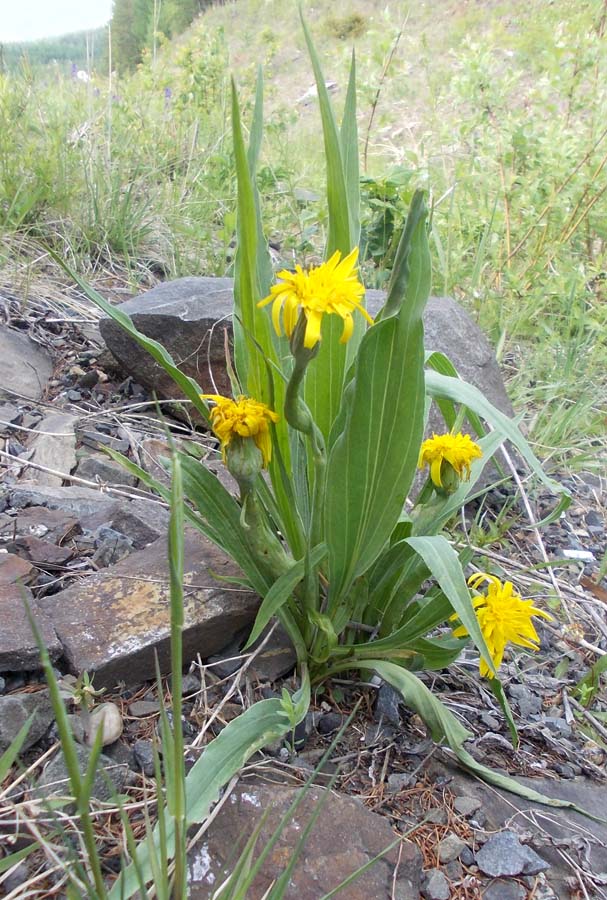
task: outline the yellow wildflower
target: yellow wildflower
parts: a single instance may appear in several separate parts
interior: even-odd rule
[[[425,440],[421,446],[418,464],[419,469],[429,464],[431,480],[438,487],[443,487],[442,476],[446,475],[445,464],[451,467],[461,480],[468,480],[470,476],[470,463],[475,459],[482,458],[482,451],[479,445],[472,441],[469,435],[460,433],[454,434],[449,433],[442,435],[433,434],[432,438]]]
[[[473,598],[473,604],[481,630],[496,671],[502,662],[506,644],[511,643],[535,651],[539,650],[539,639],[532,620],[533,615],[549,620],[553,620],[549,614],[533,606],[533,602],[522,598],[510,582],[503,583],[495,576],[484,573],[476,573],[468,579],[468,584],[477,591],[483,582],[488,582],[487,593],[479,594]],[[494,677],[485,661],[481,657],[480,664],[480,675],[486,677]],[[466,637],[468,633],[465,626],[461,625],[453,630],[454,637]],[[451,619],[457,619],[456,615]]]
[[[272,446],[269,425],[279,420],[279,416],[265,404],[251,398],[240,396],[236,399],[215,395],[200,395],[205,399],[211,399],[215,404],[210,413],[212,427],[214,432],[221,442],[224,462],[226,458],[226,449],[230,444],[234,437],[247,438],[252,438],[262,455],[263,465],[267,466],[271,459]]]
[[[291,336],[297,322],[300,309],[304,312],[306,319],[304,347],[311,350],[320,340],[323,314],[338,314],[343,320],[344,324],[340,343],[347,343],[353,332],[352,312],[358,309],[372,326],[373,321],[360,302],[365,290],[358,278],[356,267],[359,248],[355,248],[342,261],[340,251],[336,251],[328,261],[305,272],[297,264],[295,272],[280,271],[277,276],[283,282],[272,286],[270,295],[259,302],[257,306],[262,307],[273,301],[272,319],[276,334],[281,335],[281,321],[287,336]]]

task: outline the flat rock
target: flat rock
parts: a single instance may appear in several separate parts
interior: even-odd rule
[[[22,584],[30,584],[35,578],[37,573],[35,567],[26,559],[21,558],[18,554],[2,551],[0,554],[0,587],[9,585]]]
[[[549,864],[544,860],[530,847],[521,843],[517,834],[509,830],[505,830],[492,836],[476,854],[476,863],[481,871],[486,875],[493,877],[528,875],[535,875],[549,868]]]
[[[76,444],[75,425],[78,420],[76,416],[62,413],[54,413],[44,418],[36,428],[36,433],[29,445],[32,452],[31,461],[43,467],[53,469],[63,475],[56,475],[40,470],[30,470],[30,478],[38,484],[54,486],[62,486],[65,476],[69,476],[76,464],[75,448]]]
[[[186,277],[161,284],[147,292],[120,304],[119,309],[128,314],[142,333],[159,341],[165,347],[182,370],[198,381],[205,392],[230,391],[225,365],[224,328],[228,327],[230,334],[233,302],[233,283],[231,278]],[[430,297],[424,315],[425,345],[428,350],[439,351],[448,355],[462,378],[483,390],[486,397],[503,412],[511,416],[513,411],[495,355],[487,339],[469,314],[450,297]],[[135,379],[164,398],[181,397],[174,383],[151,357],[110,318],[100,320],[101,333],[112,353]],[[384,303],[386,294],[382,291],[370,290],[365,294],[370,315],[375,315]],[[441,414],[434,413],[429,422],[429,430],[445,430]],[[213,373],[217,388],[213,386],[209,371]]]
[[[30,716],[33,718],[21,752],[26,750],[43,737],[53,721],[53,713],[48,690],[44,689],[40,691],[16,693],[0,697],[0,753],[8,748]]]
[[[137,479],[132,475],[120,464],[113,461],[103,454],[97,454],[84,457],[79,462],[76,469],[76,474],[81,478],[101,483],[113,485],[133,486],[137,484]]]
[[[0,525],[0,539],[24,536],[34,536],[57,544],[61,544],[72,536],[82,531],[77,518],[67,514],[61,510],[49,509],[45,507],[29,507],[20,511],[17,516]]]
[[[49,355],[44,348],[32,341],[27,335],[0,324],[0,398],[11,400],[15,396],[36,400],[41,398],[52,373],[52,363]]]
[[[83,525],[87,525],[87,519],[104,511],[108,511],[110,507],[116,507],[115,499],[94,489],[74,485],[67,487],[60,486],[40,485],[33,481],[23,481],[10,487],[8,493],[8,501],[11,506],[19,509],[34,506],[40,506],[61,511],[77,518]]]
[[[157,652],[162,672],[169,671],[169,600],[167,542],[163,537],[144,550],[135,553],[114,566],[39,602],[53,623],[63,647],[66,659],[72,672],[79,674],[85,671],[95,678],[95,686],[112,686],[122,679],[132,683],[154,678],[154,659]],[[214,580],[213,573],[225,576],[237,574],[237,570],[224,554],[197,532],[186,528],[184,540],[184,622],[183,645],[184,663],[199,654],[205,658],[229,643],[236,632],[252,622],[260,601],[253,593],[243,590],[226,590],[222,582]]]
[[[40,568],[53,570],[63,568],[74,556],[74,551],[66,547],[61,547],[51,541],[39,538],[32,535],[21,535],[7,545],[8,550]]]
[[[14,585],[0,585],[0,620],[2,624],[0,630],[0,671],[32,671],[41,668],[38,648],[29,624],[23,600],[23,595],[27,600],[52,660],[59,658],[62,651],[57,635],[49,618],[40,608],[28,589]]]
[[[308,836],[303,850],[296,863],[284,895],[285,900],[318,900],[388,847],[396,838],[386,818],[370,812],[352,799],[312,786],[307,791],[263,865],[254,883],[247,893],[247,900],[260,900],[289,862],[307,824],[320,803],[324,800],[321,811]],[[281,818],[299,793],[298,789],[273,785],[244,783],[237,786],[203,837],[190,852],[188,865],[189,897],[193,900],[207,900],[222,881],[248,837],[261,824],[258,847],[265,846]],[[401,845],[384,855],[352,882],[344,893],[348,900],[387,900],[392,897],[418,898],[422,863],[420,851],[412,842],[403,841]]]

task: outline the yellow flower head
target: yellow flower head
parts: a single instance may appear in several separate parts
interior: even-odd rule
[[[454,434],[449,433],[442,435],[433,434],[432,438],[425,440],[421,446],[418,464],[419,469],[429,464],[431,480],[438,487],[443,487],[441,472],[445,475],[444,463],[448,464],[462,480],[468,480],[470,476],[470,463],[475,459],[482,458],[482,451],[479,445],[472,441],[469,435],[460,433]]]
[[[328,261],[305,272],[298,264],[294,272],[280,271],[277,276],[282,282],[272,286],[270,295],[257,304],[262,307],[273,301],[272,319],[276,334],[281,335],[281,321],[287,336],[291,336],[297,322],[300,309],[304,312],[306,319],[304,347],[311,350],[320,340],[323,314],[338,314],[344,321],[341,343],[346,343],[351,337],[353,330],[352,312],[358,309],[372,326],[373,321],[360,302],[365,290],[358,278],[356,267],[359,248],[355,248],[342,261],[340,251],[336,251]]]
[[[270,423],[276,423],[280,417],[266,405],[251,398],[240,396],[235,400],[231,398],[211,394],[202,395],[203,399],[211,399],[215,404],[210,413],[212,427],[214,432],[221,442],[224,461],[226,457],[226,449],[230,444],[234,437],[247,438],[252,438],[262,455],[263,465],[267,466],[271,459],[272,446],[269,428]]]
[[[539,616],[549,620],[553,620],[549,614],[533,606],[533,602],[522,598],[514,588],[511,582],[502,582],[495,576],[484,573],[476,573],[468,579],[468,584],[477,590],[484,581],[488,584],[487,592],[479,594],[472,599],[479,624],[496,671],[502,662],[506,644],[511,643],[535,651],[539,650],[539,639],[532,621],[532,616]],[[480,674],[484,677],[494,677],[485,661],[481,657],[480,664]],[[468,633],[465,626],[461,625],[453,630],[454,637],[466,637]]]

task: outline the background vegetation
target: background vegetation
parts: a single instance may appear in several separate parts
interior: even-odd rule
[[[366,284],[381,287],[389,272],[398,229],[415,187],[426,186],[431,196],[434,292],[455,295],[476,317],[497,348],[516,405],[527,411],[527,428],[540,456],[587,468],[600,466],[606,419],[605,343],[607,276],[607,92],[605,38],[607,4],[602,0],[551,0],[469,3],[443,0],[419,4],[350,0],[338,8],[328,0],[319,0],[307,14],[333,93],[343,99],[352,45],[356,49],[359,79],[359,123],[363,144],[363,214]],[[43,249],[49,243],[98,285],[126,284],[134,290],[164,278],[193,274],[226,274],[231,265],[235,190],[226,105],[229,71],[235,72],[247,112],[256,66],[263,62],[267,80],[267,128],[259,179],[271,241],[278,263],[316,260],[325,236],[319,119],[294,3],[277,0],[241,0],[208,8],[178,37],[183,24],[160,23],[159,7],[143,2],[148,19],[140,34],[138,66],[128,73],[134,57],[119,57],[120,17],[139,0],[115,4],[114,33],[115,72],[99,69],[89,83],[80,83],[54,65],[35,73],[23,69],[0,77],[0,178],[0,280],[25,296],[42,291],[53,273]],[[162,16],[185,6],[163,2]]]

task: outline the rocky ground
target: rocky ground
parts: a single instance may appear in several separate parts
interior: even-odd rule
[[[0,787],[0,829],[10,850],[31,839],[30,820],[43,825],[45,813],[31,805],[60,789],[65,776],[50,705],[23,605],[25,593],[53,658],[85,766],[90,738],[104,717],[104,765],[117,790],[129,794],[135,830],[141,832],[143,798],[153,787],[152,739],[157,730],[160,704],[154,680],[154,655],[168,672],[168,593],[166,559],[167,508],[103,451],[114,449],[162,480],[167,428],[206,465],[221,473],[214,440],[188,420],[187,407],[168,403],[176,397],[143,355],[79,299],[58,305],[33,303],[24,310],[16,297],[3,293],[0,348],[0,753],[32,712],[36,715],[19,765]],[[352,871],[385,850],[398,833],[408,837],[340,894],[350,898],[490,898],[607,897],[607,827],[570,813],[541,807],[489,788],[454,768],[449,752],[431,743],[423,725],[385,684],[341,680],[327,686],[293,740],[267,749],[225,796],[211,828],[192,847],[190,858],[191,897],[210,898],[241,834],[249,832],[268,808],[261,842],[291,803],[298,787],[313,775],[314,782],[258,878],[255,897],[263,895],[329,787],[338,792],[324,805],[286,896],[318,899]],[[432,673],[425,681],[473,732],[472,755],[552,796],[572,801],[600,817],[606,809],[607,699],[599,678],[576,688],[591,666],[607,654],[607,584],[598,571],[606,550],[607,483],[594,473],[552,473],[573,493],[573,504],[559,520],[538,533],[529,526],[529,512],[539,520],[553,500],[533,487],[503,487],[467,507],[457,539],[477,545],[480,560],[552,610],[556,620],[543,628],[540,654],[511,656],[502,674],[521,737],[519,752],[512,751],[503,715],[479,678],[472,653],[447,672]],[[214,580],[212,573],[230,572],[230,563],[211,545],[189,529],[185,541],[186,593],[184,655],[189,664],[183,725],[190,766],[211,736],[252,701],[280,691],[281,680],[291,678],[294,657],[278,629],[249,657],[239,655],[258,603],[254,595]],[[223,279],[186,279],[129,302],[127,309],[145,333],[173,340],[172,352],[206,389],[221,383],[225,325],[230,307],[230,283]],[[432,301],[432,348],[447,351],[466,377],[489,391],[494,402],[508,413],[509,402],[490,348],[464,313],[445,299]],[[48,862],[34,854],[16,868],[0,875],[0,891],[11,897],[61,895],[62,878],[48,873]],[[118,865],[117,813],[104,778],[95,787],[108,873]],[[80,702],[85,672],[98,693],[89,717]],[[358,702],[354,719],[336,743],[335,735]],[[321,772],[313,772],[333,742]]]

